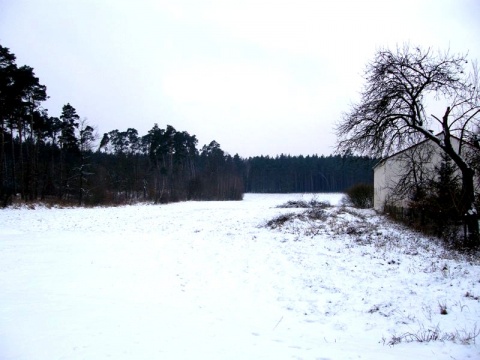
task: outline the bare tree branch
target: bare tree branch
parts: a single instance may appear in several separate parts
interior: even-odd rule
[[[431,49],[412,48],[407,45],[394,51],[387,49],[379,50],[375,55],[373,61],[368,64],[365,74],[365,83],[359,104],[354,104],[336,125],[336,133],[338,137],[337,152],[352,152],[379,157],[385,157],[402,150],[422,139],[427,139],[450,158],[462,173],[462,211],[466,214],[477,214],[474,205],[475,195],[473,183],[474,167],[468,158],[463,157],[464,147],[470,144],[469,140],[480,125],[480,96],[478,68],[474,63],[472,73],[466,74],[465,67],[468,62],[465,55],[452,55],[448,52],[435,54]],[[426,116],[428,104],[425,100],[433,97],[445,104],[446,109],[442,115]],[[469,228],[478,241],[478,222],[474,218]],[[442,133],[439,137],[431,131],[433,122],[441,126]],[[453,143],[453,139],[459,144],[458,149]]]

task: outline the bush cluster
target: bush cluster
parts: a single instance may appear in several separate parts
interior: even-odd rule
[[[373,207],[374,189],[373,185],[371,184],[360,183],[353,186],[349,188],[346,192],[347,199],[349,203],[355,207],[363,209]]]

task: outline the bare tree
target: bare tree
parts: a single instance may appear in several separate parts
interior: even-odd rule
[[[474,168],[466,153],[472,149],[477,150],[473,141],[475,128],[480,122],[480,92],[477,66],[473,65],[473,72],[467,73],[465,69],[468,63],[466,55],[452,55],[448,53],[435,53],[430,49],[425,50],[417,47],[404,46],[393,51],[387,49],[379,50],[366,69],[366,83],[362,92],[360,103],[352,105],[350,112],[346,113],[336,127],[338,138],[337,151],[354,151],[378,157],[387,156],[405,148],[413,141],[423,138],[429,140],[450,157],[462,174],[462,191],[461,210],[465,217],[469,234],[469,239],[478,245],[479,239],[478,215],[475,207]],[[443,104],[445,111],[441,111],[440,115],[429,115],[427,107],[439,102]],[[434,131],[438,127],[442,135],[436,136]]]

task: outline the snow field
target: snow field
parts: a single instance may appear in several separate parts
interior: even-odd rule
[[[474,359],[480,356],[478,344],[463,345],[460,341],[402,342],[393,346],[387,344],[393,337],[438,328],[444,333],[471,332],[477,327],[480,311],[480,266],[460,258],[451,258],[429,240],[386,223],[374,212],[341,212],[339,207],[328,209],[329,220],[316,222],[292,221],[273,231],[263,225],[277,215],[303,210],[277,208],[287,200],[308,197],[304,195],[273,195],[247,194],[242,202],[189,202],[157,206],[149,205],[88,209],[26,208],[1,210],[0,216],[0,359],[388,359],[420,358],[425,359]],[[322,195],[334,205],[339,203],[341,195]],[[439,305],[446,305],[448,315],[440,315]],[[312,235],[312,226],[322,230]]]

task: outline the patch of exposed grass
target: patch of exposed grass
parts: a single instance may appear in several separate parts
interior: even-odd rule
[[[297,216],[297,214],[293,213],[285,213],[287,214],[282,214],[268,221],[267,220],[266,226],[270,228],[271,229],[275,229],[280,228],[287,222],[291,220]]]
[[[393,346],[403,342],[409,343],[412,342],[416,342],[425,343],[435,341],[448,341],[457,342],[464,345],[476,344],[476,340],[480,333],[480,329],[475,325],[473,329],[469,330],[464,329],[447,332],[441,331],[438,325],[431,328],[426,328],[421,325],[417,332],[408,332],[398,335],[394,334],[390,339],[383,338],[383,344]]]
[[[297,208],[306,209],[310,208],[319,209],[324,209],[332,206],[331,205],[330,203],[325,201],[320,201],[314,198],[309,201],[301,200],[290,200],[285,203],[278,206],[276,207],[279,208]]]

